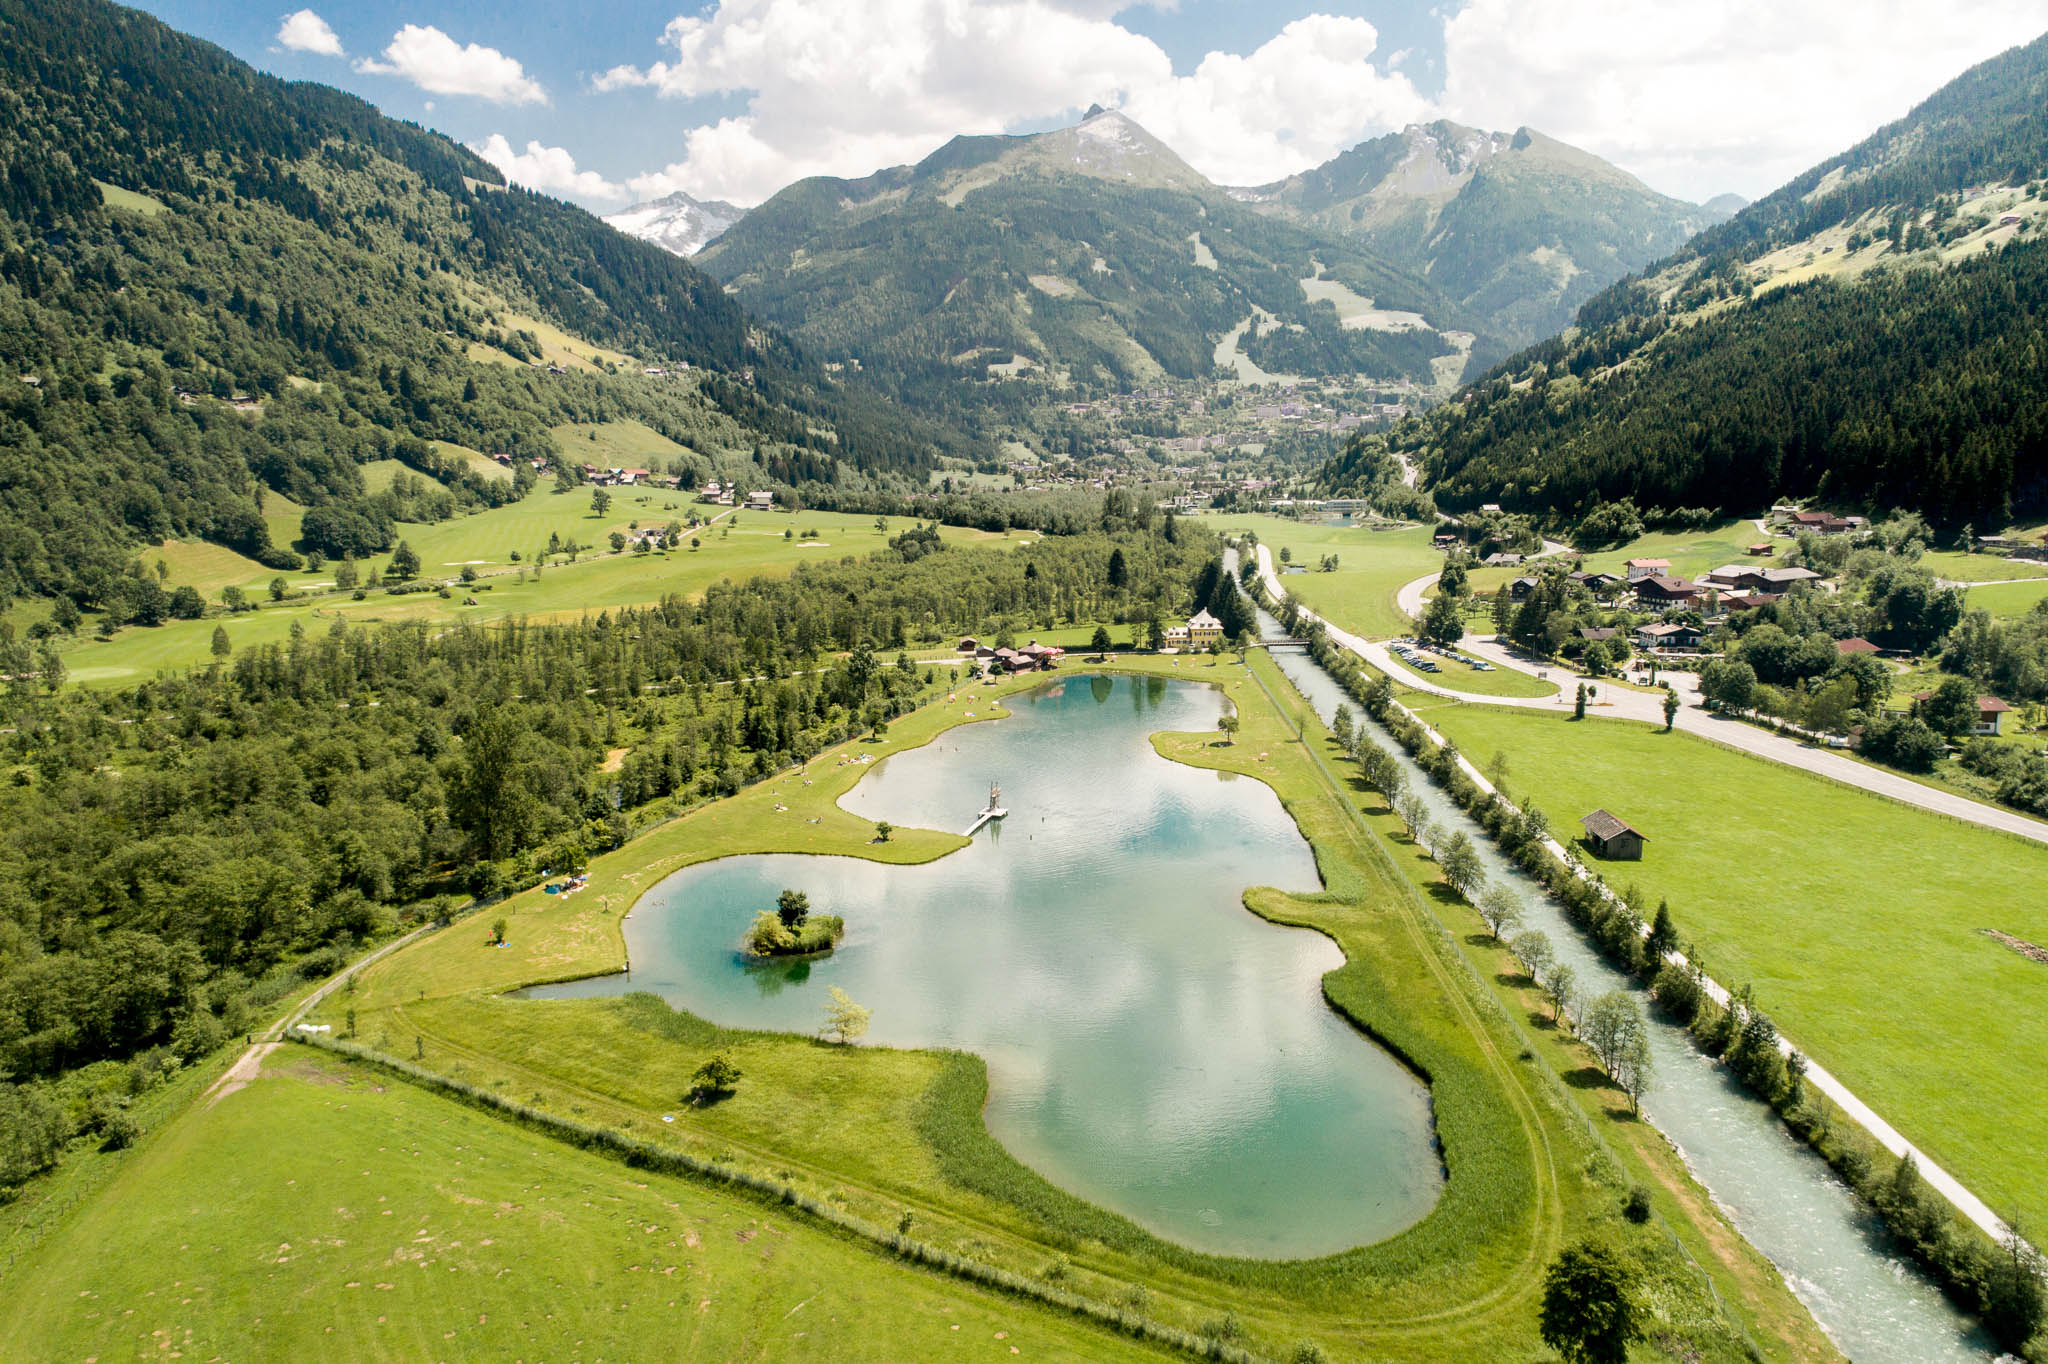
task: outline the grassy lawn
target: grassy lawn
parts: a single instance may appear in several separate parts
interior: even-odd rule
[[[666,825],[592,864],[591,888],[570,898],[524,893],[483,916],[507,918],[509,947],[492,949],[477,918],[427,938],[369,970],[356,994],[333,996],[322,1017],[339,1025],[356,1009],[362,1039],[514,1097],[788,1181],[859,1216],[885,1224],[910,1207],[921,1239],[1027,1275],[1060,1258],[1076,1290],[1113,1300],[1133,1282],[1147,1285],[1153,1317],[1186,1328],[1233,1308],[1262,1348],[1279,1351],[1305,1332],[1345,1354],[1434,1360],[1474,1349],[1527,1350],[1540,1271],[1562,1240],[1590,1222],[1615,1225],[1621,1174],[1542,1071],[1515,1059],[1522,1042],[1298,743],[1246,669],[1231,659],[1120,659],[1122,669],[1217,682],[1235,699],[1244,725],[1234,745],[1210,735],[1157,735],[1157,750],[1178,760],[1240,772],[1272,784],[1313,844],[1329,891],[1317,897],[1248,892],[1256,913],[1330,934],[1350,960],[1325,980],[1331,1002],[1428,1072],[1451,1177],[1441,1204],[1416,1227],[1380,1244],[1297,1265],[1228,1260],[1187,1252],[1054,1188],[995,1145],[979,1115],[987,1081],[980,1060],[956,1053],[832,1048],[800,1036],[723,1030],[646,997],[536,1003],[503,998],[512,985],[618,968],[624,962],[619,920],[636,898],[677,867],[733,852],[787,850],[923,861],[962,845],[957,835],[904,829],[887,845],[835,803],[868,766],[848,758],[923,744],[972,712],[991,718],[991,689],[975,688],[897,722],[884,743],[848,745],[785,777]],[[1702,1358],[1734,1357],[1702,1281],[1662,1232],[1637,1236],[1680,1340],[1703,1349]],[[738,1096],[709,1110],[681,1109],[677,1096],[698,1061],[730,1048],[749,1077]],[[1034,684],[1015,678],[996,693]]]
[[[1585,556],[1586,571],[1624,575],[1627,560],[1638,558],[1661,558],[1671,560],[1673,576],[1692,578],[1726,564],[1747,562],[1746,546],[1769,539],[1774,555],[1793,545],[1792,540],[1769,537],[1759,531],[1752,520],[1738,518],[1694,531],[1649,533],[1617,549],[1607,550]]]
[[[254,1084],[188,1114],[132,1151],[107,1191],[7,1277],[0,1333],[23,1358],[103,1357],[433,1359],[437,1358],[960,1359],[1157,1357],[1132,1342],[1045,1308],[921,1271],[754,1200],[693,1181],[632,1171],[372,1072],[299,1047],[274,1053]]]
[[[1939,551],[1924,553],[1920,562],[1941,578],[1954,581],[1977,582],[2027,578],[2048,579],[2048,563],[1990,554]]]
[[[688,494],[620,491],[604,519],[591,512],[589,491],[555,495],[550,486],[516,504],[430,526],[405,525],[400,532],[419,554],[427,577],[454,579],[464,564],[476,566],[481,580],[468,588],[457,582],[446,600],[430,592],[391,597],[375,592],[360,603],[335,593],[317,593],[282,604],[268,604],[267,585],[277,574],[265,568],[238,583],[266,605],[256,612],[124,630],[104,642],[83,631],[64,653],[71,681],[88,684],[122,684],[209,662],[212,631],[224,624],[233,648],[284,642],[295,625],[309,632],[329,630],[337,618],[356,624],[421,620],[482,622],[650,604],[670,594],[695,595],[717,580],[786,575],[799,562],[874,553],[910,523],[896,518],[886,533],[875,530],[873,517],[822,513],[741,513],[699,533],[700,547],[663,554],[614,554],[604,540],[611,530],[687,516]],[[145,564],[162,557],[172,566],[171,585],[182,582],[174,557],[194,572],[233,572],[229,551],[183,544],[143,550]],[[528,564],[511,564],[509,554],[543,549],[550,533],[606,547],[575,562],[550,564],[536,575]],[[1024,539],[957,527],[942,531],[949,544],[1024,543]],[[290,582],[308,585],[332,583],[332,571],[283,575]],[[784,537],[791,530],[820,532],[815,542]],[[466,595],[476,596],[477,606],[463,606]]]
[[[552,429],[556,443],[565,458],[577,464],[588,463],[604,468],[643,468],[664,470],[670,460],[688,454],[687,448],[674,442],[641,422],[629,420],[590,424],[566,424]]]
[[[2011,619],[2027,615],[2038,602],[2048,598],[2048,577],[2037,581],[1998,583],[1966,589],[1967,609],[1988,611],[1994,618]]]
[[[1541,806],[1562,831],[1596,806],[1614,811],[1648,834],[1643,861],[1603,866],[1611,881],[1638,884],[1652,902],[1664,896],[1710,972],[1732,987],[1746,982],[1790,1036],[1998,1210],[2015,1210],[2036,1224],[2048,1217],[2048,1113],[2021,1077],[2048,1045],[2044,968],[1983,934],[1989,928],[2048,944],[2047,853],[2036,845],[1927,813],[1687,736],[1624,722],[1574,724],[1557,717],[1443,705],[1429,717],[1483,768],[1497,751],[1510,757],[1509,791]]]
[[[1431,547],[1431,529],[1419,526],[1377,531],[1358,527],[1312,524],[1267,515],[1228,515],[1202,518],[1203,525],[1221,532],[1254,531],[1277,559],[1282,548],[1289,549],[1293,563],[1309,566],[1311,572],[1283,575],[1283,586],[1302,603],[1343,628],[1369,638],[1386,638],[1410,632],[1414,624],[1396,609],[1395,595],[1404,584],[1442,567],[1443,555]],[[1330,574],[1312,570],[1327,553],[1339,556],[1339,568]]]

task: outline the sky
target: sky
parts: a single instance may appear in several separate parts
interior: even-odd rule
[[[1754,199],[1896,118],[1970,65],[2048,31],[2048,0],[1442,0],[1434,5],[1300,0],[625,0],[585,6],[505,0],[490,8],[441,0],[286,0],[141,0],[141,7],[279,77],[327,82],[472,146],[517,181],[604,212],[676,190],[751,206],[804,175],[856,176],[921,158],[955,135],[1037,131],[1071,122],[1092,103],[1122,109],[1219,184],[1263,184],[1311,167],[1368,138],[1439,117],[1494,131],[1530,127],[1609,159],[1663,193],[1698,202],[1727,191]]]

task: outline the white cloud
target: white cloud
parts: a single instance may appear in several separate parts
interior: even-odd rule
[[[1381,75],[1370,63],[1378,35],[1364,20],[1314,16],[1296,22],[1248,57],[1213,52],[1190,76],[1177,77],[1159,45],[1112,21],[1131,4],[1108,0],[721,0],[709,13],[673,19],[662,37],[673,56],[645,68],[619,66],[593,80],[600,92],[642,85],[676,99],[744,92],[746,111],[685,132],[680,159],[632,182],[637,193],[654,194],[682,187],[697,195],[755,202],[794,179],[813,174],[858,175],[923,156],[954,134],[991,134],[1073,113],[1095,102],[1121,106],[1205,173],[1226,181],[1263,181],[1316,163],[1357,141],[1427,112],[1426,104],[1405,77]]]
[[[1378,31],[1364,19],[1313,15],[1289,23],[1279,34],[1247,56],[1211,51],[1190,75],[1133,90],[1124,110],[1212,179],[1224,184],[1263,184],[1322,163],[1365,138],[1432,116],[1431,106],[1404,75],[1380,73],[1370,61],[1378,46]]]
[[[643,196],[675,190],[751,203],[808,174],[855,176],[923,157],[953,135],[997,133],[1067,119],[1092,102],[1120,107],[1220,184],[1263,183],[1319,163],[1369,137],[1440,116],[1498,131],[1527,125],[1610,159],[1666,192],[1701,199],[1730,188],[1755,197],[1867,135],[1970,65],[2048,28],[2048,0],[1811,0],[1795,6],[1756,0],[1460,0],[1441,9],[1443,93],[1425,98],[1408,76],[1440,69],[1430,46],[1382,55],[1379,32],[1365,19],[1316,13],[1292,22],[1251,53],[1211,52],[1183,75],[1155,42],[1115,22],[1130,0],[713,0],[667,25],[659,62],[616,67],[591,81],[599,92],[640,86],[677,99],[742,95],[743,110],[681,130],[671,164],[629,182]]]
[[[436,27],[407,24],[397,32],[383,54],[384,60],[362,59],[355,64],[358,72],[399,76],[432,93],[476,96],[501,104],[548,103],[544,87],[526,75],[520,62],[496,50],[473,43],[464,46]]]
[[[337,57],[343,55],[343,47],[336,33],[323,18],[310,9],[302,9],[285,17],[276,35],[276,40],[284,47],[291,50]]]
[[[1445,23],[1445,112],[1461,121],[1492,129],[1527,125],[1615,161],[1663,191],[1699,200],[1730,188],[1754,198],[1869,135],[1968,67],[2048,28],[2048,6],[2037,0],[1820,0],[1787,6],[1779,0],[1725,0],[1706,6],[1691,0],[1470,0]]]
[[[516,152],[503,134],[493,133],[481,144],[470,144],[471,149],[502,171],[508,180],[529,188],[549,191],[576,198],[617,200],[627,198],[625,189],[594,171],[579,171],[573,156],[564,148],[545,146],[537,140],[529,140],[523,152]]]

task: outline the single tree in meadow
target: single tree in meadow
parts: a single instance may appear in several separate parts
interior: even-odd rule
[[[831,986],[828,992],[829,997],[825,1007],[826,1020],[820,1034],[841,1045],[851,1044],[868,1030],[872,1010],[856,1003],[839,986]]]

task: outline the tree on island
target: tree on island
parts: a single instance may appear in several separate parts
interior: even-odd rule
[[[743,1072],[728,1056],[721,1054],[709,1058],[697,1068],[687,1098],[694,1104],[706,1104],[728,1097],[735,1092]]]
[[[794,889],[784,889],[779,896],[777,904],[777,915],[783,927],[793,932],[799,929],[809,917],[810,907],[807,894]]]
[[[1566,1248],[1547,1270],[1539,1323],[1542,1339],[1572,1364],[1625,1364],[1630,1341],[1641,1338],[1641,1329],[1627,1274],[1617,1253],[1601,1243],[1588,1240]]]
[[[856,1004],[838,985],[829,988],[829,1000],[825,1006],[826,1020],[820,1035],[842,1045],[851,1044],[867,1031],[871,1017],[871,1009]]]
[[[890,841],[893,833],[893,825],[887,821],[878,821],[875,826],[876,836],[875,841],[885,843]]]

